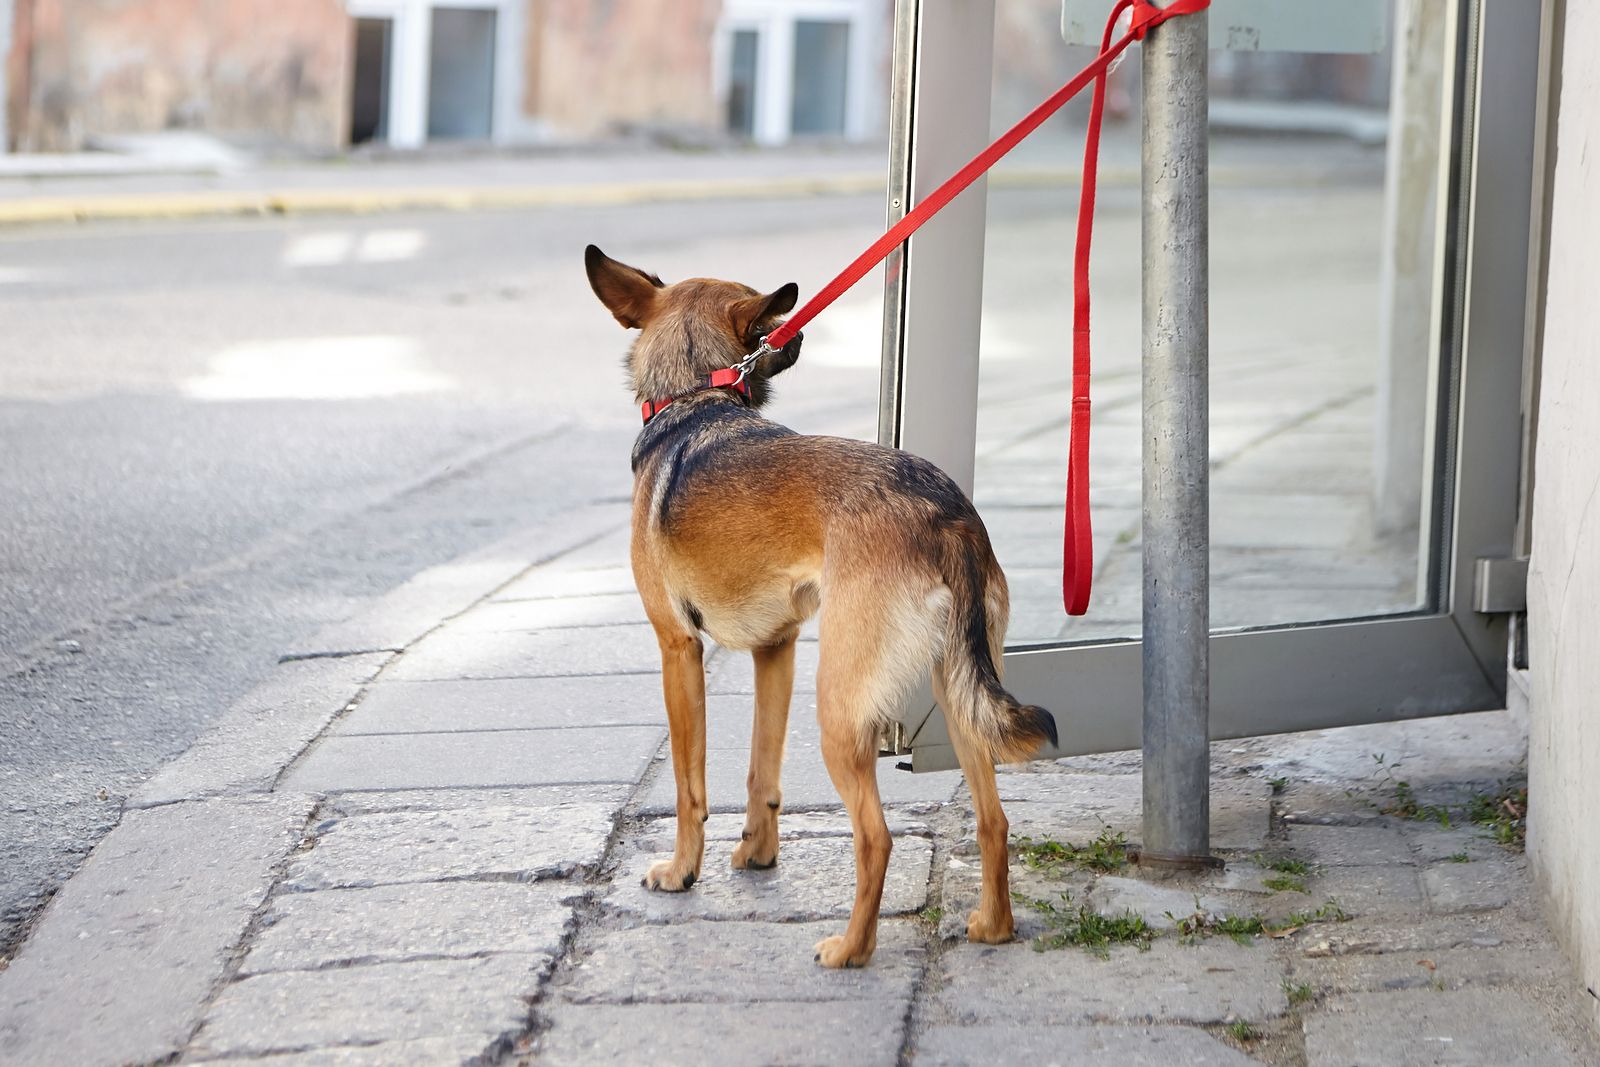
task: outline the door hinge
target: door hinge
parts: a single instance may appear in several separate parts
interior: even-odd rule
[[[1527,590],[1528,558],[1480,558],[1476,560],[1473,596],[1473,607],[1476,612],[1489,614],[1510,613],[1525,611],[1527,607]]]

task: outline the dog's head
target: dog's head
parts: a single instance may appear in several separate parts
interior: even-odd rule
[[[586,248],[585,267],[594,292],[622,326],[641,331],[629,352],[626,364],[637,399],[641,402],[686,393],[706,376],[744,360],[795,305],[799,288],[792,282],[766,295],[739,283],[697,278],[666,285],[656,276],[611,259],[593,244]],[[764,356],[753,365],[749,378],[752,406],[759,407],[770,398],[769,379],[791,366],[797,359],[803,335],[796,335],[782,350]]]

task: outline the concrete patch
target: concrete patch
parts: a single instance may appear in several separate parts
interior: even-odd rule
[[[766,1003],[755,1018],[751,1006],[711,1004],[558,1005],[552,1012],[553,1028],[540,1039],[537,1063],[554,1065],[655,1064],[715,1064],[719,1067],[764,1067],[771,1064],[828,1066],[839,1064],[892,1066],[897,1063],[904,1021],[905,1005],[870,1001],[859,1003]]]
[[[1296,855],[1322,867],[1357,866],[1408,866],[1414,862],[1414,857],[1403,835],[1393,827],[1376,825],[1350,826],[1295,825],[1288,828],[1287,847]]]
[[[1001,774],[997,780],[1013,834],[1084,844],[1103,832],[1123,833],[1131,843],[1142,833],[1142,778],[1135,774]],[[1270,828],[1270,785],[1252,778],[1234,777],[1213,782],[1211,794],[1212,847],[1222,850],[1248,851],[1264,847]]]
[[[1431,951],[1454,948],[1541,947],[1550,945],[1549,934],[1543,925],[1500,911],[1446,916],[1421,915],[1389,917],[1379,915],[1358,917],[1346,923],[1320,924],[1297,936],[1296,943],[1304,954],[1314,956],[1387,953],[1426,955]]]
[[[1433,1067],[1442,1063],[1467,1067],[1543,1067],[1600,1062],[1600,1042],[1567,1019],[1553,1020],[1546,1006],[1523,990],[1503,986],[1439,992],[1432,990],[1356,994],[1332,998],[1322,1010],[1308,1015],[1304,1023],[1308,1067],[1348,1067],[1352,1064],[1382,1063],[1388,1067]]]
[[[1254,1067],[1256,1061],[1199,1030],[1168,1026],[1104,1026],[1082,1027],[1025,1025],[1015,1026],[932,1027],[917,1038],[912,1062],[920,1067],[958,1067],[982,1063],[1072,1064],[1076,1067],[1177,1067]]]
[[[1266,945],[1240,946],[1225,938],[1210,939],[1192,947],[1166,937],[1155,941],[1147,952],[1126,946],[1114,947],[1107,961],[1078,948],[1039,952],[1024,943],[990,947],[956,945],[940,960],[945,987],[934,998],[940,1010],[962,1023],[1009,1023],[1028,1026],[1044,1018],[1056,1023],[1135,1022],[1214,1024],[1237,1018],[1259,1023],[1285,1014],[1288,1005],[1281,984],[1283,971]]]
[[[567,875],[599,864],[612,828],[613,813],[601,805],[575,804],[566,807],[535,809],[484,808],[438,812],[408,812],[357,816],[339,820],[320,834],[313,849],[293,859],[284,883],[287,889],[309,890],[464,879],[528,881]]]
[[[313,804],[308,797],[286,796],[263,800],[214,800],[129,812],[58,894],[19,955],[0,976],[0,1058],[9,1063],[69,1063],[86,1067],[163,1060],[184,1047],[215,984],[272,882],[274,869],[294,846]]]
[[[1468,863],[1443,862],[1429,867],[1421,872],[1421,885],[1426,898],[1427,910],[1435,914],[1448,914],[1473,911],[1490,911],[1506,906],[1518,892],[1525,891],[1526,879],[1525,872],[1510,863],[1497,860],[1482,860]]]
[[[1469,861],[1489,860],[1494,861],[1505,860],[1510,854],[1505,847],[1499,844],[1476,827],[1444,828],[1435,823],[1414,823],[1401,829],[1417,861],[1424,864],[1449,860],[1451,857],[1465,855]]]
[[[500,955],[483,959],[418,961],[316,971],[263,974],[233,982],[220,993],[190,1049],[199,1058],[315,1049],[327,1046],[443,1038],[488,1048],[521,1031],[529,1023],[526,996],[537,988],[550,959],[542,955]]]
[[[1424,905],[1415,867],[1334,867],[1314,871],[1307,880],[1312,902],[1317,908],[1329,900],[1335,900],[1349,916],[1379,915],[1393,917],[1420,913]]]
[[[1381,954],[1351,954],[1303,961],[1295,966],[1295,979],[1306,981],[1320,992],[1353,993],[1408,989],[1437,990],[1458,989],[1466,985],[1488,986],[1562,980],[1567,976],[1567,963],[1553,944],[1540,947],[1462,948],[1410,952],[1392,951]]]
[[[664,926],[645,926],[601,934],[578,959],[553,993],[568,1002],[625,1004],[694,1002],[740,1004],[775,1001],[806,1002],[871,1001],[908,1003],[924,960],[920,931],[910,922],[881,922],[876,952],[866,969],[829,970],[814,961],[814,944],[843,931],[841,923],[691,922]],[[902,1009],[885,1009],[884,1013],[898,1019]]]
[[[454,882],[283,894],[274,899],[240,973],[312,969],[337,964],[403,961],[425,956],[463,958],[496,953],[558,954],[574,915],[567,901],[582,895],[580,886]]]
[[[381,681],[369,688],[355,708],[335,725],[337,735],[509,730],[626,725],[663,725],[666,719],[658,680],[635,675],[609,677],[419,681]]]
[[[452,733],[327,736],[285,777],[281,788],[323,793],[327,792],[541,785],[580,781],[637,783],[665,739],[665,725]]]
[[[1255,912],[1255,901],[1241,902],[1210,894],[1201,894],[1192,886],[1156,883],[1137,878],[1108,875],[1093,881],[1088,901],[1099,914],[1115,917],[1130,911],[1140,916],[1154,929],[1167,930],[1175,928],[1176,920],[1186,918],[1199,909],[1212,916],[1248,916]]]
[[[701,876],[691,890],[679,894],[647,890],[639,883],[654,861],[671,857],[670,849],[658,853],[636,852],[622,865],[606,903],[614,909],[655,923],[702,919],[723,920],[756,919],[787,922],[848,917],[855,897],[855,866],[852,844],[845,838],[788,841],[782,845],[778,864],[770,870],[734,870],[729,863],[731,847],[708,847],[702,866]],[[926,904],[933,845],[923,838],[903,837],[895,840],[886,876],[882,904],[883,916],[919,911]]]

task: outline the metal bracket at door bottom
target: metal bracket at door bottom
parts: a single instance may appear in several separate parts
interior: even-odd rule
[[[1473,593],[1473,609],[1478,613],[1495,614],[1522,612],[1527,609],[1527,590],[1528,558],[1478,558],[1476,562]]]

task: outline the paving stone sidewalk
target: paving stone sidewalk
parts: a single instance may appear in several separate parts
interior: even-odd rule
[[[843,925],[854,885],[848,827],[820,760],[810,689],[815,644],[804,647],[786,767],[782,858],[773,871],[732,871],[727,860],[740,831],[750,714],[748,658],[714,651],[710,663],[708,848],[702,880],[686,895],[646,893],[639,873],[672,846],[670,773],[652,649],[626,574],[624,510],[616,505],[568,518],[568,543],[531,568],[479,559],[476,572],[507,580],[398,652],[364,652],[360,619],[343,630],[351,653],[292,662],[290,692],[325,685],[331,700],[263,701],[234,730],[229,760],[205,752],[157,779],[57,901],[0,981],[0,1063],[424,1064],[505,1063],[967,1064],[1002,1061],[1123,1064],[1600,1064],[1583,993],[1541,922],[1521,856],[1463,818],[1466,806],[1518,774],[1523,744],[1501,712],[1221,744],[1214,748],[1214,840],[1227,868],[1201,880],[1147,881],[1121,862],[1141,828],[1137,753],[1085,757],[1005,769],[1000,782],[1016,838],[1012,867],[1020,939],[1004,947],[971,946],[960,936],[979,883],[971,811],[959,776],[879,769],[895,838],[878,952],[869,969],[830,973],[815,966],[810,946]],[[1095,916],[1142,919],[1149,932],[1091,949],[1063,943],[1095,927]],[[272,774],[241,768],[238,744],[250,751]],[[428,600],[427,584],[400,593],[405,604]]]

